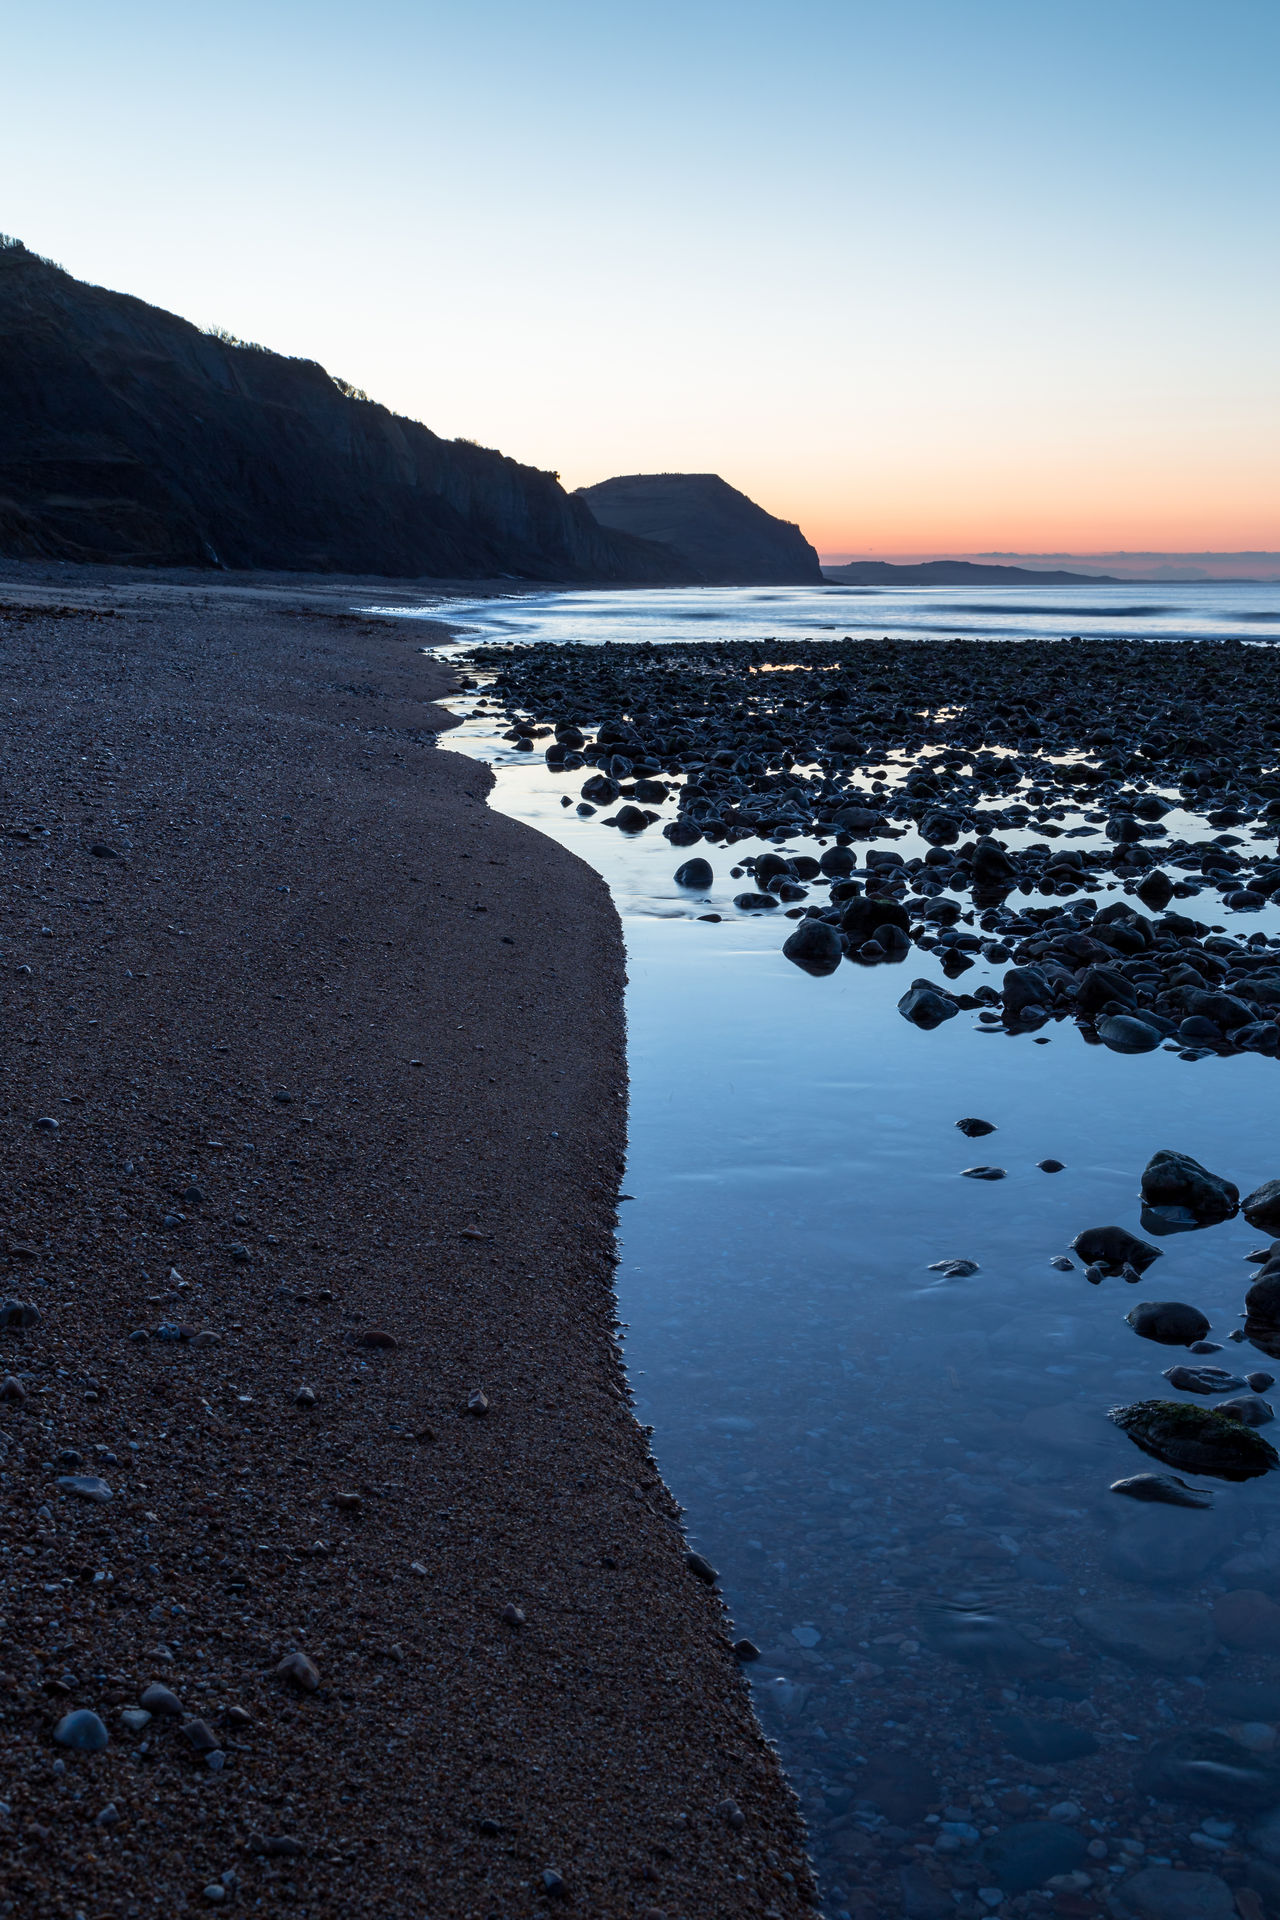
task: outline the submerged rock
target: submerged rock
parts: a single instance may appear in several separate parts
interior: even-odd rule
[[[959,1120],[955,1123],[956,1127],[968,1137],[973,1138],[985,1136],[997,1130],[994,1124],[979,1118],[967,1117]]]
[[[1280,1800],[1280,1765],[1266,1757],[1249,1753],[1230,1737],[1211,1728],[1191,1728],[1160,1740],[1149,1752],[1139,1770],[1136,1783],[1140,1791],[1158,1799],[1186,1800],[1242,1812],[1272,1807]]]
[[[1063,1721],[1036,1721],[1013,1714],[995,1719],[993,1724],[1006,1748],[1018,1757],[1035,1765],[1049,1765],[1094,1754],[1098,1751],[1098,1740],[1087,1730]]]
[[[1039,1887],[1053,1877],[1074,1872],[1086,1857],[1085,1840],[1073,1828],[1051,1821],[1014,1822],[988,1840],[981,1851],[985,1871],[1006,1895],[1017,1895]]]
[[[1216,1643],[1211,1617],[1205,1608],[1172,1601],[1115,1599],[1076,1608],[1073,1618],[1110,1654],[1131,1665],[1162,1672],[1197,1674],[1215,1653]]]
[[[1174,1388],[1181,1391],[1207,1395],[1233,1391],[1247,1385],[1243,1377],[1230,1373],[1222,1368],[1210,1366],[1196,1367],[1178,1365],[1165,1370],[1165,1376]]]
[[[1056,1655],[1036,1644],[1016,1626],[1000,1616],[981,1609],[945,1604],[925,1609],[920,1628],[922,1639],[934,1650],[1001,1681],[1047,1672],[1057,1665]]]
[[[1192,1488],[1176,1476],[1142,1473],[1119,1479],[1112,1483],[1109,1491],[1146,1503],[1156,1503],[1189,1508],[1205,1508],[1213,1505],[1213,1494],[1207,1490]]]
[[[1236,1905],[1231,1885],[1212,1872],[1159,1866],[1144,1868],[1122,1884],[1111,1899],[1111,1911],[1118,1920],[1234,1920]]]
[[[1255,1478],[1280,1466],[1280,1454],[1250,1427],[1210,1409],[1168,1400],[1150,1400],[1111,1409],[1108,1416],[1139,1448],[1175,1469],[1237,1482]]]

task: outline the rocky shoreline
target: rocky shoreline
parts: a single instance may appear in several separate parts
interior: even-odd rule
[[[333,585],[183,590],[61,570],[55,590],[21,570],[0,592],[7,751],[0,970],[6,1013],[4,1324],[0,1332],[0,1724],[4,1755],[2,1912],[124,1920],[220,1905],[415,1916],[796,1914],[815,1899],[797,1807],[751,1711],[717,1594],[699,1574],[633,1413],[616,1340],[613,1223],[625,1129],[621,940],[604,885],[550,842],[487,810],[485,770],[436,748],[448,676],[382,623],[338,611]]]
[[[898,1003],[904,1018],[931,1029],[967,1010],[992,1030],[1023,1034],[1072,1020],[1086,1042],[1133,1055],[1168,1047],[1189,1061],[1231,1053],[1280,1054],[1278,943],[1249,920],[1280,901],[1279,651],[1235,643],[1165,645],[1076,639],[1049,642],[779,641],[647,646],[485,648],[469,658],[518,750],[542,751],[550,772],[573,776],[578,809],[627,834],[658,828],[677,849],[771,839],[777,851],[742,856],[728,871],[744,883],[733,908],[795,921],[782,951],[808,973],[831,974],[845,959],[867,967],[930,954],[945,978],[917,977]],[[693,895],[709,888],[714,871],[701,852],[680,863],[674,878]],[[955,990],[979,958],[1009,966],[1000,986]],[[787,839],[814,835],[821,852],[787,854]],[[923,851],[891,844],[916,835]]]

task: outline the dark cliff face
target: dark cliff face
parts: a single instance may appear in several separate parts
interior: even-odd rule
[[[616,477],[577,491],[603,526],[669,547],[705,584],[724,585],[780,584],[821,585],[824,577],[817,554],[797,526],[772,516],[715,474],[653,474]]]
[[[444,441],[425,427],[341,390],[320,365],[229,342],[138,299],[83,284],[18,245],[0,245],[0,552],[15,557],[444,577],[511,575],[547,580],[680,584],[692,576],[675,555],[603,527],[553,476],[469,443]]]

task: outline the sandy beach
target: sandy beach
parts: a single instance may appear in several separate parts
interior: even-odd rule
[[[486,808],[486,770],[435,745],[449,674],[416,650],[436,635],[354,615],[337,583],[155,581],[66,568],[14,569],[0,587],[4,779],[4,1284],[0,1401],[1,1912],[116,1920],[220,1905],[381,1916],[781,1916],[812,1909],[812,1886],[797,1807],[749,1706],[718,1595],[689,1569],[679,1516],[634,1418],[616,1340],[613,1231],[626,1128],[622,938],[604,883],[563,850]],[[96,1753],[57,1743],[55,1730],[75,1713],[97,1715],[110,1741]]]

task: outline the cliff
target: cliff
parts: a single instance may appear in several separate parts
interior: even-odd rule
[[[603,527],[667,547],[705,585],[822,585],[823,575],[817,553],[795,525],[772,516],[716,474],[663,474],[620,476],[577,490]]]
[[[450,578],[506,574],[545,580],[680,584],[692,575],[672,553],[599,525],[585,505],[561,489],[556,477],[467,442],[445,441],[423,426],[343,388],[319,365],[216,336],[138,299],[85,284],[15,242],[0,240],[0,554],[15,557]]]

